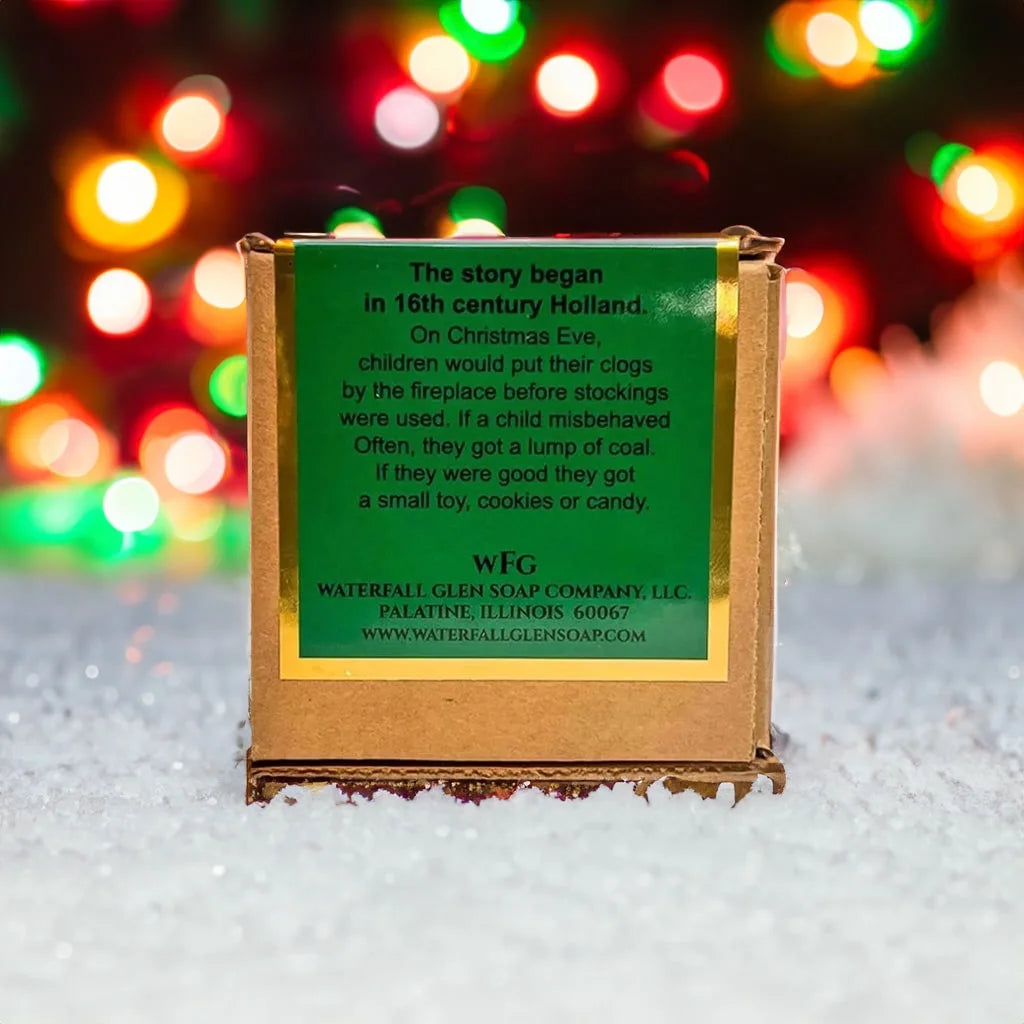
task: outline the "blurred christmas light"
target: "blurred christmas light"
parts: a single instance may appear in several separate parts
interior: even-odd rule
[[[128,534],[146,530],[156,522],[160,508],[159,496],[153,485],[143,478],[135,476],[127,476],[112,483],[106,490],[103,497],[102,506],[104,516],[111,526],[122,533]]]
[[[130,454],[135,454],[142,471],[147,478],[162,483],[164,479],[164,461],[169,444],[177,436],[191,432],[214,433],[206,418],[196,409],[183,405],[163,405],[150,410],[136,426],[134,433],[137,438],[136,444],[128,447]]]
[[[519,3],[505,3],[500,0],[478,0],[459,4],[459,0],[447,0],[438,10],[438,17],[444,30],[462,45],[471,56],[483,62],[497,62],[507,60],[521,49],[525,41],[525,28],[518,19]],[[496,30],[496,26],[502,22],[506,26],[500,30]]]
[[[888,376],[882,357],[874,350],[854,345],[838,353],[829,370],[829,385],[839,406],[848,412],[855,412],[884,382]]]
[[[102,170],[97,181],[96,194],[100,211],[110,219],[121,224],[133,224],[145,218],[153,209],[157,196],[157,183],[154,174],[146,164],[135,158],[115,159]]]
[[[50,426],[66,418],[79,415],[78,403],[66,395],[54,395],[44,398],[40,397],[16,409],[7,422],[4,438],[4,445],[11,470],[17,475],[23,477],[38,476],[46,467],[42,460],[39,445],[40,439]]]
[[[169,483],[177,490],[187,494],[204,494],[214,489],[223,479],[227,469],[227,456],[223,445],[205,432],[183,433],[172,440],[164,458],[164,473]]]
[[[501,228],[492,222],[482,218],[468,218],[454,223],[448,237],[463,238],[503,237],[504,233]]]
[[[472,71],[472,66],[469,55],[463,46],[450,36],[441,34],[428,37],[418,42],[409,55],[408,68],[410,76],[414,83],[427,92],[442,97],[448,97],[458,92],[468,84]]]
[[[828,369],[837,350],[844,344],[856,343],[865,326],[867,301],[866,293],[858,273],[839,257],[819,257],[812,265],[813,271],[795,268],[787,272],[786,293],[787,341],[782,370],[784,390],[799,389],[822,377]]]
[[[961,261],[975,264],[989,261],[1024,244],[1024,147],[990,142],[971,150],[950,144],[940,150],[933,162],[933,179],[939,179],[938,192],[940,199],[932,220],[937,239],[946,251]],[[940,161],[944,149],[949,153],[944,162]]]
[[[791,338],[801,339],[810,336],[821,324],[825,313],[824,300],[820,291],[810,280],[788,280],[786,287],[787,334]]]
[[[124,251],[144,248],[164,238],[176,228],[184,216],[188,205],[188,190],[185,180],[177,170],[163,163],[143,161],[135,157],[113,154],[90,158],[73,173],[66,196],[67,212],[71,224],[82,237],[103,248]]]
[[[171,149],[188,154],[200,153],[216,144],[222,136],[224,128],[224,118],[219,108],[209,97],[201,95],[186,95],[172,100],[165,110],[160,120],[160,130],[163,139]]]
[[[900,0],[807,0],[788,0],[775,9],[766,37],[766,46],[773,60],[789,74],[800,77],[822,76],[835,85],[849,89],[905,62],[919,46],[919,28],[929,12],[922,7],[920,13]]]
[[[94,326],[103,333],[114,336],[129,335],[139,330],[146,322],[150,314],[152,303],[149,287],[139,276],[130,270],[117,268],[102,272],[94,280],[88,290],[86,305],[89,317]]]
[[[449,201],[448,208],[449,217],[456,223],[475,219],[485,221],[503,230],[506,224],[507,208],[504,198],[496,190],[483,186],[465,186],[454,193]]]
[[[582,57],[569,53],[561,53],[548,58],[541,64],[536,76],[536,93],[541,104],[548,112],[560,117],[575,116],[584,112],[593,105],[597,97],[599,88],[597,75],[592,65]]]
[[[766,48],[776,64],[789,74],[798,77],[813,77],[818,73],[807,52],[806,31],[807,22],[816,9],[811,3],[791,0],[777,7],[771,19],[766,37]]]
[[[245,281],[244,268],[238,253],[229,248],[218,248],[207,251],[196,263],[193,272],[193,280],[196,292],[206,303],[219,309],[233,309],[241,305],[245,300]]]
[[[490,35],[500,34],[508,30],[518,16],[519,6],[518,0],[461,0],[460,7],[462,16],[471,27],[479,32]]]
[[[27,115],[27,110],[17,81],[4,53],[0,52],[0,148],[6,142],[9,132],[23,123]]]
[[[72,539],[95,501],[91,488],[73,484],[53,486],[11,489],[0,493],[0,537],[9,537],[20,550],[35,545],[49,545],[66,542]]]
[[[326,224],[326,231],[336,237],[367,238],[383,238],[384,234],[381,223],[377,217],[368,211],[359,207],[349,206],[334,211],[328,218]]]
[[[962,167],[957,173],[954,180],[954,187],[956,198],[967,212],[983,217],[991,213],[996,207],[999,201],[999,183],[990,168],[977,164]]]
[[[1024,182],[1007,163],[984,153],[964,155],[954,166],[943,185],[942,192],[947,201],[956,203],[969,214],[993,224],[1006,220],[1015,212],[1019,189]]]
[[[330,233],[336,238],[355,238],[372,239],[385,237],[381,231],[369,222],[355,221],[338,224]]]
[[[880,49],[887,51],[902,51],[908,48],[914,41],[916,29],[914,17],[906,7],[892,0],[865,0],[861,4],[858,15],[861,28],[868,40]]]
[[[840,15],[830,11],[822,11],[810,17],[805,30],[807,48],[812,58],[819,64],[832,68],[838,68],[850,64],[856,58],[859,44],[856,31],[853,25]]]
[[[337,224],[330,232],[334,238],[351,238],[374,239],[385,237],[382,231],[372,223],[365,221],[350,221]]]
[[[9,405],[19,403],[31,397],[40,387],[44,379],[45,365],[41,351],[32,341],[20,335],[14,334],[1,334],[0,339],[0,405]]]
[[[191,338],[203,345],[217,347],[228,345],[241,345],[245,340],[246,308],[244,301],[234,306],[219,306],[206,301],[195,287],[195,277],[184,298],[182,313],[182,322]],[[222,294],[225,302],[231,294],[225,286]]]
[[[214,370],[209,380],[209,392],[214,405],[225,414],[235,417],[242,417],[246,415],[247,407],[247,356],[240,354],[227,356]]]
[[[423,149],[435,139],[441,126],[440,111],[432,99],[418,89],[410,86],[401,86],[388,93],[378,102],[374,115],[374,123],[378,136],[386,143],[398,149],[413,151]]]
[[[170,94],[172,99],[189,96],[201,96],[206,98],[217,108],[223,119],[230,110],[232,102],[231,93],[224,81],[215,75],[203,74],[197,74],[183,79],[173,88]]]
[[[707,113],[715,109],[721,104],[725,89],[725,81],[722,71],[708,58],[692,53],[682,53],[669,60],[662,72],[662,81],[669,98],[679,109],[691,113]]]
[[[981,372],[979,379],[979,389],[982,400],[988,409],[995,414],[1002,417],[1012,417],[1024,408],[1024,376],[1019,367],[1012,363],[1002,360],[996,360],[987,364]]]
[[[941,145],[936,149],[932,158],[929,170],[930,177],[936,185],[941,187],[952,170],[963,157],[973,152],[972,148],[957,142],[950,142]]]
[[[100,460],[101,450],[100,436],[93,426],[78,418],[63,418],[49,425],[39,438],[38,446],[39,460],[51,472],[62,477],[75,478],[87,476],[96,468]]]

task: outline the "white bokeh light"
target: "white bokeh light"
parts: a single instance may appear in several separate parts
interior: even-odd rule
[[[112,161],[101,173],[97,182],[97,201],[101,210],[110,220],[126,224],[141,221],[152,211],[157,199],[157,181],[151,169],[139,160],[131,157]]]
[[[435,102],[419,89],[409,86],[402,86],[391,91],[380,100],[375,110],[374,123],[377,134],[386,143],[398,149],[410,151],[424,148],[436,137],[441,125],[441,114]]]

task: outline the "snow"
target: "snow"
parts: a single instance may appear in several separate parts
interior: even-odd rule
[[[190,584],[0,577],[0,1020],[3,1024],[326,1021],[584,1021],[705,1022],[1024,1021],[1024,699],[1024,583],[945,576],[922,582],[869,577],[852,586],[802,574],[783,590],[775,718],[791,738],[782,751],[790,777],[784,796],[757,791],[734,808],[726,786],[713,801],[655,791],[647,803],[623,787],[572,803],[523,792],[506,802],[460,805],[438,793],[343,803],[334,791],[298,792],[262,808],[243,805],[246,619],[244,581],[211,579]]]

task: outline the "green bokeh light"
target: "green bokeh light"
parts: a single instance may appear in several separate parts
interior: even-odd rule
[[[449,0],[441,6],[438,14],[441,24],[445,31],[460,43],[470,55],[483,62],[498,62],[510,58],[521,49],[525,41],[526,33],[523,24],[517,19],[512,20],[504,31],[494,34],[480,32],[469,23],[463,14],[459,0]]]
[[[23,96],[5,55],[0,52],[0,142],[2,142],[5,131],[9,128],[20,125],[25,121],[27,114]]]
[[[271,26],[274,19],[274,7],[273,0],[219,0],[222,17],[232,30],[244,35],[256,35],[266,32]]]
[[[913,45],[918,31],[917,20],[912,11],[904,5],[894,0],[862,0],[859,11],[859,19],[861,27],[868,40],[881,50],[892,52],[904,51]]]
[[[932,160],[929,173],[932,180],[937,187],[941,187],[956,164],[965,156],[973,152],[972,148],[961,143],[951,142],[943,145],[936,151]]]
[[[226,358],[214,369],[209,382],[209,392],[212,400],[218,409],[228,415],[241,418],[247,414],[247,357],[239,353]]]
[[[218,564],[224,569],[243,569],[247,567],[249,558],[249,517],[245,508],[229,506],[224,520],[215,537],[214,541]]]
[[[449,216],[456,223],[471,219],[481,219],[489,222],[504,231],[506,226],[507,210],[505,200],[496,190],[483,186],[467,186],[456,191],[449,201]]]
[[[772,28],[768,27],[765,38],[766,50],[773,61],[784,71],[791,76],[801,78],[813,78],[818,76],[818,71],[812,64],[801,60],[784,50]]]
[[[0,339],[0,405],[18,403],[32,396],[42,384],[45,373],[45,362],[42,352],[36,344],[23,336],[16,334],[1,334]]]
[[[73,484],[13,489],[0,496],[0,536],[14,549],[69,543],[75,540],[91,507],[95,507],[98,499],[89,487]]]
[[[881,70],[894,70],[905,64],[920,48],[924,35],[923,27],[915,10],[901,0],[863,0],[859,13],[860,26],[865,35],[879,50],[875,62]]]
[[[326,229],[328,233],[333,232],[339,225],[349,223],[365,223],[371,225],[383,234],[382,224],[375,215],[364,209],[353,206],[347,206],[334,211],[328,218],[326,222]]]
[[[494,35],[506,31],[518,17],[520,4],[518,0],[460,0],[460,12],[472,28],[482,33]]]

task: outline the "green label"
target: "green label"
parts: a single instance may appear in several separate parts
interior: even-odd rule
[[[398,243],[297,241],[295,245],[295,325],[294,342],[299,656],[306,658],[457,658],[706,659],[708,652],[717,271],[714,240],[646,243],[574,242]]]

